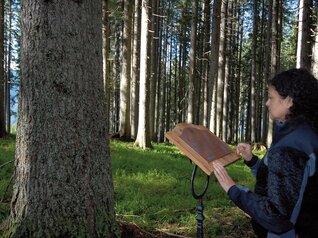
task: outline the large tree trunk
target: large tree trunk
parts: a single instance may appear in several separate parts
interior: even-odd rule
[[[115,222],[114,207],[114,195],[108,142],[105,123],[105,99],[103,87],[102,56],[102,1],[22,1],[21,12],[22,26],[21,57],[22,79],[20,93],[17,139],[15,180],[10,219],[10,237],[118,237],[117,227]]]
[[[4,0],[1,0],[0,3],[0,138],[2,138],[5,134],[5,118],[4,113],[5,115],[4,104]]]

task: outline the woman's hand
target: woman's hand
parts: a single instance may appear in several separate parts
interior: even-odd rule
[[[239,143],[237,146],[236,151],[238,155],[242,155],[243,157],[246,161],[250,161],[251,160],[253,156],[252,152],[251,147],[249,144],[243,143]]]
[[[218,162],[213,162],[214,172],[215,175],[222,188],[223,188],[225,192],[229,192],[228,191],[235,183],[232,179],[228,174],[224,167]]]

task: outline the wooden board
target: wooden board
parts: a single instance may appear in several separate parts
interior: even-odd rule
[[[166,133],[165,136],[171,143],[175,145],[207,174],[211,175],[213,171],[212,162],[217,160],[225,166],[236,161],[240,158],[226,143],[221,140],[205,127],[198,125],[191,124],[185,123],[181,123],[176,125],[174,129]]]

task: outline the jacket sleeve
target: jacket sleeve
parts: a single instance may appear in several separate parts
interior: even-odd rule
[[[228,193],[231,200],[240,208],[249,215],[268,231],[275,233],[280,233],[285,232],[291,229],[293,225],[290,221],[290,217],[298,198],[302,180],[305,163],[307,157],[304,153],[289,147],[272,148],[268,153],[268,174],[266,188],[266,193],[261,195],[257,194],[242,186],[238,185],[232,186]],[[257,177],[258,180],[263,178]]]
[[[244,160],[244,162],[251,170],[251,172],[255,177],[256,175],[260,165],[260,159],[255,155],[253,155],[252,159],[249,161]]]

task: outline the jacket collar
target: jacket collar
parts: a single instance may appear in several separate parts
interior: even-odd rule
[[[273,140],[272,144],[274,145],[284,137],[293,131],[297,128],[303,127],[307,127],[309,126],[307,121],[304,117],[300,116],[298,116],[298,117],[286,120],[287,121],[282,122],[276,121],[275,124],[274,131]]]

